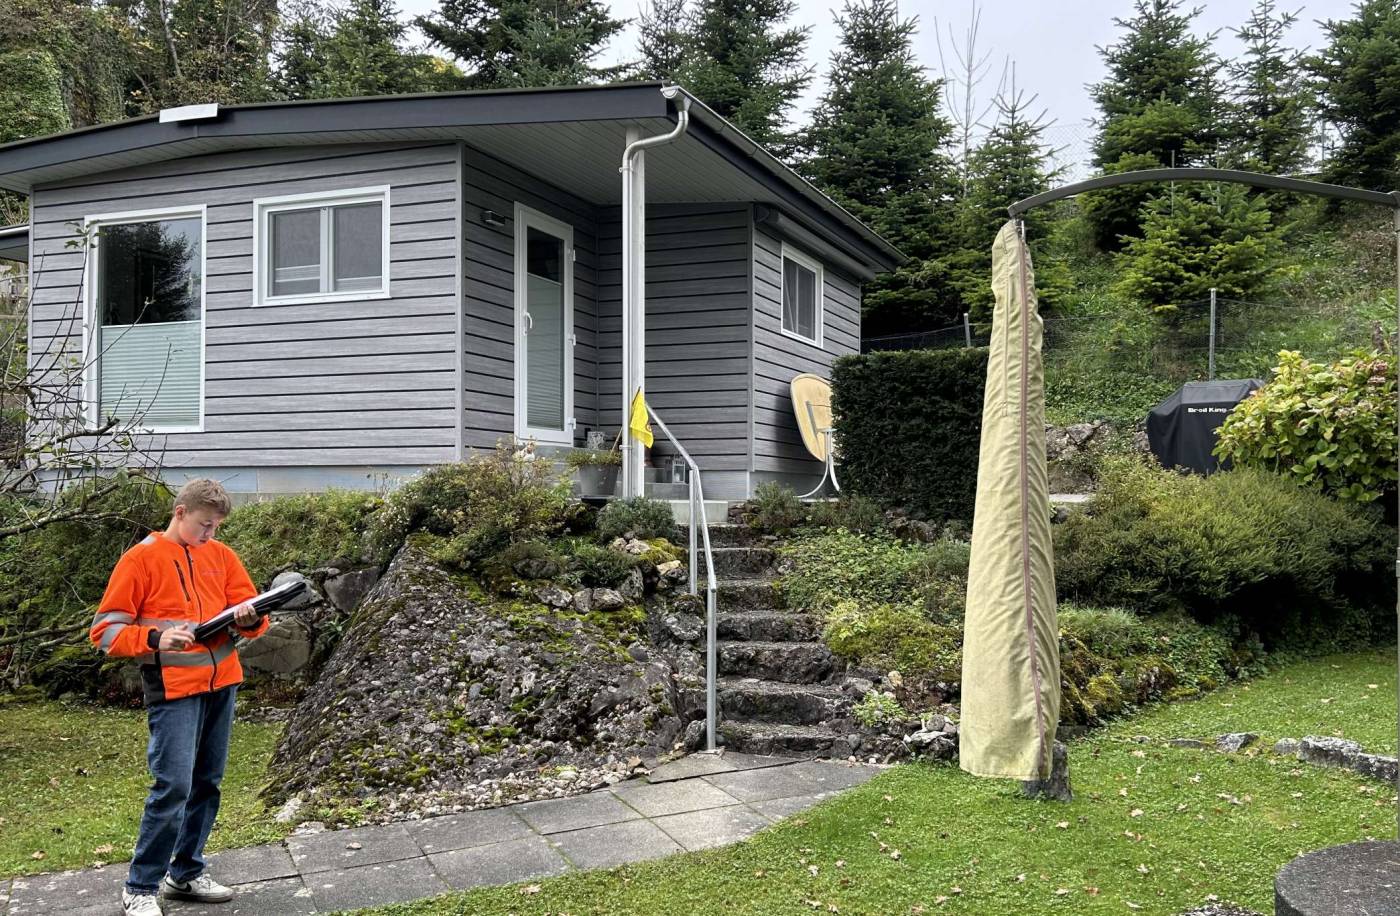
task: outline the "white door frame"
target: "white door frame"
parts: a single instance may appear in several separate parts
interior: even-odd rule
[[[576,341],[574,321],[574,235],[572,226],[517,202],[514,209],[515,224],[514,275],[515,328],[514,334],[515,410],[515,431],[518,439],[533,439],[541,443],[571,445],[574,439],[574,375],[573,352]],[[528,231],[531,227],[563,240],[563,323],[566,337],[563,350],[564,430],[532,428],[528,422],[528,377],[526,335],[528,327],[527,312],[528,285],[526,281]]]

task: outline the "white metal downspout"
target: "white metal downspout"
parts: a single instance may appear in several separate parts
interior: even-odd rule
[[[674,102],[678,110],[677,124],[670,133],[637,140],[629,139],[622,158],[622,323],[622,485],[621,494],[625,499],[643,494],[643,450],[633,446],[628,430],[632,399],[645,385],[645,179],[643,150],[672,142],[687,131],[689,120],[690,99],[679,87],[669,86],[660,90],[665,98]]]

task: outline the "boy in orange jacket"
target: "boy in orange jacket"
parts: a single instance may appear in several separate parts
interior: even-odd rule
[[[177,495],[171,520],[165,532],[153,532],[123,555],[113,572],[93,622],[90,637],[95,646],[110,656],[135,658],[140,664],[150,735],[147,757],[154,784],[148,797],[122,900],[126,916],[162,916],[157,894],[206,903],[228,902],[233,893],[204,872],[203,848],[216,817],[234,713],[235,694],[243,676],[232,633],[224,631],[201,642],[194,641],[194,626],[235,605],[235,630],[244,638],[257,638],[269,626],[249,601],[258,593],[234,550],[212,538],[232,507],[227,491],[216,481],[201,479],[188,482]]]

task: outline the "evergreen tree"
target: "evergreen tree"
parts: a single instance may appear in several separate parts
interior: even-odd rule
[[[832,54],[827,85],[803,139],[803,172],[829,195],[910,256],[915,262],[866,286],[866,333],[887,333],[944,324],[957,308],[941,262],[950,254],[952,168],[944,150],[952,128],[939,114],[940,87],[917,62],[912,46],[917,20],[900,18],[895,0],[848,0],[838,19],[842,30],[841,46]]]
[[[1181,11],[1181,0],[1135,0],[1135,16],[1114,21],[1125,33],[1117,43],[1100,50],[1109,75],[1090,89],[1101,113],[1100,132],[1094,146],[1094,164],[1107,173],[1172,165],[1187,166],[1210,160],[1217,150],[1222,106],[1216,77],[1221,64],[1212,50],[1213,35],[1201,39],[1192,34],[1191,25],[1200,10]],[[1152,192],[1136,185],[1087,196],[1082,204],[1101,248],[1116,251],[1122,237],[1139,233],[1139,208]]]
[[[688,21],[689,13],[687,0],[649,0],[648,6],[642,10],[639,19],[638,47],[641,57],[637,73],[638,77],[652,79],[674,79],[684,63],[689,41]]]
[[[1229,142],[1231,163],[1241,168],[1273,174],[1284,174],[1300,170],[1308,164],[1310,145],[1313,137],[1312,94],[1302,66],[1303,52],[1288,49],[1283,42],[1288,31],[1297,21],[1296,14],[1278,11],[1273,0],[1259,0],[1248,22],[1234,33],[1245,46],[1243,57],[1226,65],[1233,89]]]
[[[57,67],[59,95],[67,112],[65,122],[76,128],[120,119],[125,114],[125,85],[131,71],[132,55],[121,34],[110,9],[91,0],[0,0],[0,54],[39,51]],[[0,79],[0,93],[8,86],[22,97],[25,79]],[[36,104],[43,108],[48,101],[45,94],[36,95]]]
[[[1050,162],[1051,151],[1042,137],[1049,124],[1042,113],[1031,112],[1036,99],[1017,88],[1013,71],[1010,87],[993,101],[999,117],[985,138],[969,157],[970,190],[959,206],[958,231],[961,248],[953,260],[954,281],[965,309],[979,322],[989,319],[993,299],[990,286],[991,245],[1007,218],[1009,204],[1049,189],[1057,174]],[[1069,284],[1062,264],[1042,258],[1036,262],[1036,286],[1043,308],[1051,308]],[[1034,210],[1024,216],[1028,242],[1033,245],[1044,236],[1046,210]]]
[[[401,21],[393,0],[353,0],[345,9],[306,8],[284,28],[284,38],[279,55],[278,86],[287,98],[331,98],[431,91],[451,88],[461,77],[449,64],[406,48],[407,25]]]
[[[1356,4],[1353,18],[1324,24],[1330,43],[1308,63],[1317,79],[1317,91],[1322,116],[1339,130],[1341,142],[1326,168],[1332,181],[1388,191],[1400,186],[1400,3],[1395,0],[1364,0]]]
[[[416,18],[415,22],[429,39],[449,52],[467,69],[466,82],[473,88],[485,88],[569,85],[606,81],[618,75],[624,67],[598,68],[594,63],[610,38],[623,28],[624,22],[610,18],[604,0],[443,0],[436,15]]]
[[[813,68],[804,63],[808,28],[783,26],[796,10],[795,0],[699,0],[688,20],[680,68],[670,75],[757,142],[782,155],[790,149],[791,139],[785,131],[786,115],[810,81]]]

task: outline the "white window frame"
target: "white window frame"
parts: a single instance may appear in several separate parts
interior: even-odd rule
[[[257,307],[268,306],[390,299],[390,186],[382,185],[329,192],[318,192],[254,199],[253,204],[253,305]],[[268,246],[270,217],[273,213],[380,202],[382,223],[381,236],[381,285],[379,289],[276,296],[271,295],[268,284],[271,267]],[[323,221],[321,237],[321,263],[323,274],[333,270],[333,255],[331,234]]]
[[[91,215],[84,217],[84,237],[89,240],[90,250],[84,269],[83,290],[83,367],[84,415],[89,431],[95,431],[100,423],[100,365],[96,345],[100,323],[95,296],[101,256],[101,246],[96,233],[103,225],[115,225],[183,218],[198,218],[200,222],[200,276],[199,420],[195,426],[137,426],[140,432],[156,434],[205,432],[205,408],[207,312],[206,302],[208,282],[207,267],[207,214],[205,204]]]
[[[804,252],[795,248],[785,242],[781,244],[779,278],[779,329],[782,335],[819,348],[824,347],[824,269],[821,262]],[[783,315],[783,304],[785,300],[786,269],[785,260],[791,260],[797,264],[812,271],[815,275],[814,327],[815,337],[808,337],[786,328]]]
[[[515,365],[515,429],[518,440],[534,439],[539,443],[569,445],[573,443],[577,424],[575,415],[574,352],[577,342],[574,309],[575,255],[573,226],[516,201],[514,208],[515,235],[514,239]],[[527,280],[528,228],[535,228],[563,240],[563,294],[565,338],[563,430],[552,430],[529,426],[528,419],[528,384],[527,347],[525,338],[528,285]]]

